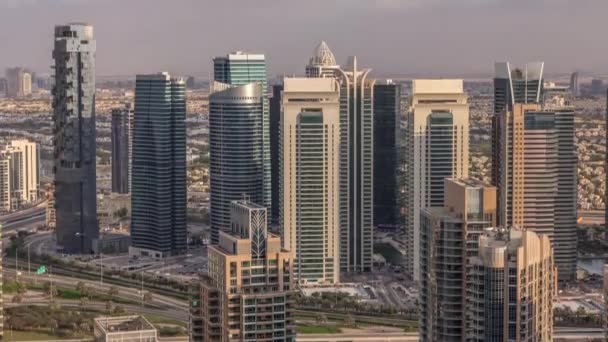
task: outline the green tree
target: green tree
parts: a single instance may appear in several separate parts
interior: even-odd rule
[[[108,296],[112,298],[118,296],[119,294],[119,289],[115,286],[111,286],[108,291]]]

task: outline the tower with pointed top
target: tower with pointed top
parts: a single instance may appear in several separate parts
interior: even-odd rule
[[[335,77],[335,70],[339,68],[334,55],[327,45],[325,41],[321,41],[317,46],[313,52],[313,54],[309,60],[309,62],[306,67],[306,76],[310,78],[325,77]]]

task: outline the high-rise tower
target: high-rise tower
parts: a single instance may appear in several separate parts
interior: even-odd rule
[[[523,69],[515,68],[513,70],[509,62],[497,62],[495,66],[494,91],[494,113],[496,114],[506,110],[511,110],[514,103],[522,103],[527,104],[540,103],[542,99],[544,64],[543,62],[537,62],[525,64]]]
[[[172,78],[167,72],[147,75],[137,75],[136,80],[133,137],[132,176],[131,196],[132,210],[131,230],[132,253],[160,257],[185,253],[187,232],[186,225],[186,136],[185,119],[186,115],[185,94],[185,82],[181,79]]]
[[[408,120],[406,157],[407,166],[406,181],[406,220],[407,256],[406,260],[409,274],[417,281],[420,276],[419,268],[420,242],[420,213],[423,208],[444,206],[444,178],[467,178],[469,165],[469,111],[468,96],[464,93],[462,80],[414,80]]]
[[[282,104],[281,129],[281,220],[283,248],[292,251],[294,257],[295,277],[301,283],[339,283],[340,213],[340,97],[338,83],[334,78],[285,78]]]
[[[132,122],[133,110],[130,103],[121,108],[116,108],[111,111],[111,133],[112,155],[112,192],[124,194],[129,193],[130,185],[130,175],[131,167],[130,162],[132,149],[130,145],[132,140],[130,136],[132,132],[131,126]]]
[[[399,178],[400,158],[400,149],[399,134],[401,114],[401,86],[387,79],[386,83],[376,83],[374,87],[374,195],[374,220],[374,226],[400,226],[399,218],[399,200],[400,182]]]
[[[56,228],[57,242],[67,253],[90,253],[92,249],[92,241],[98,237],[99,233],[97,221],[96,194],[96,140],[95,117],[95,50],[96,46],[92,26],[84,24],[69,24],[55,27],[55,36],[53,56],[54,60],[55,82],[53,93],[55,198],[56,212]]]
[[[222,198],[221,203],[214,203],[214,198],[218,198],[219,184],[226,184],[227,180],[218,172],[231,172],[225,169],[220,170],[211,168],[210,176],[211,184],[211,241],[217,244],[220,230],[229,230],[229,223],[230,201],[241,199],[244,194],[250,196],[252,201],[263,204],[270,212],[272,207],[271,182],[270,141],[270,125],[266,70],[266,60],[263,54],[251,54],[238,51],[222,57],[213,58],[214,80],[234,88],[226,93],[215,95],[215,99],[221,98],[226,99],[225,95],[235,94],[241,90],[250,91],[257,87],[250,84],[259,85],[261,93],[259,100],[262,112],[261,116],[255,115],[260,122],[254,123],[254,135],[259,136],[259,141],[256,141],[257,146],[249,149],[261,148],[261,159],[254,162],[262,168],[254,170],[260,175],[259,179],[262,190],[258,190],[256,185],[234,184],[240,191],[236,198],[231,195]],[[217,110],[215,117],[225,110],[234,112],[225,102],[218,107],[210,104],[210,111]],[[254,120],[249,114],[249,109],[245,108],[238,116],[234,116],[231,120]],[[224,148],[228,148],[233,143],[240,144],[241,142],[234,140],[227,134],[222,136]],[[232,152],[226,150],[213,150],[214,146],[211,143],[210,148],[211,159],[214,159],[213,155],[218,156]],[[227,126],[213,128],[210,117],[210,132],[216,128],[228,133]],[[226,90],[226,86],[213,86],[213,92]],[[241,181],[247,178],[254,178],[251,174],[242,175]],[[242,99],[243,103],[251,104],[250,100]],[[229,133],[238,135],[242,133],[233,131]],[[241,100],[233,99],[235,103]],[[239,153],[233,150],[234,155]],[[214,183],[217,191],[213,189]],[[259,158],[256,153],[255,158]],[[248,86],[241,88],[236,87]]]
[[[320,77],[335,77],[335,70],[340,68],[338,64],[337,66],[336,60],[334,55],[329,48],[325,41],[321,41],[315,49],[306,67],[306,76],[311,78]]]

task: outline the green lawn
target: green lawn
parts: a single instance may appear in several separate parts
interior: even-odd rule
[[[186,322],[184,322],[167,318],[164,317],[159,315],[151,314],[145,314],[144,317],[151,323],[155,325],[164,325],[162,324],[170,325],[174,325],[178,326],[185,327],[187,326]]]
[[[55,340],[60,339],[60,337],[53,335],[45,333],[37,332],[13,331],[11,332],[7,329],[5,329],[4,334],[4,341],[36,341],[51,340]]]
[[[297,333],[304,334],[337,334],[342,332],[340,328],[336,326],[331,326],[309,325],[297,325],[296,328]]]

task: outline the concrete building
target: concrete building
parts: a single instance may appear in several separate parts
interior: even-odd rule
[[[294,257],[295,277],[301,284],[316,283],[339,283],[340,267],[340,97],[338,82],[333,78],[285,78],[282,99],[281,126],[281,172],[280,180],[281,198],[281,220],[283,248],[292,252]]]
[[[577,257],[576,246],[576,221],[577,157],[574,132],[574,108],[560,104],[556,106],[549,104],[544,105],[515,103],[512,110],[497,114],[494,119],[494,138],[493,157],[494,169],[492,180],[498,189],[498,218],[501,226],[513,226],[548,235],[552,242],[560,280],[569,280],[575,278]]]
[[[3,153],[11,155],[12,188],[13,207],[16,208],[20,207],[24,204],[36,202],[39,198],[40,192],[40,150],[38,144],[27,140],[12,140],[8,146],[6,146]]]
[[[160,257],[182,254],[186,251],[187,236],[186,217],[186,134],[185,119],[186,115],[185,82],[181,79],[171,77],[167,72],[148,75],[137,75],[136,81],[132,147],[131,225],[132,253]]]
[[[211,242],[217,244],[219,240],[220,231],[230,231],[231,217],[231,202],[241,199],[245,196],[255,203],[263,203],[265,196],[263,127],[264,105],[265,97],[262,83],[252,83],[238,86],[215,82],[212,86],[212,91],[209,97],[209,113],[210,195]]]
[[[112,165],[112,192],[123,194],[129,193],[130,189],[131,161],[131,154],[132,150],[131,143],[132,139],[130,135],[132,132],[133,106],[129,103],[124,106],[126,107],[112,109],[111,115],[112,119],[111,123]]]
[[[467,316],[468,324],[467,341],[551,341],[553,330],[553,299],[556,295],[556,278],[551,243],[546,235],[514,229],[507,230],[496,229],[486,231],[479,239],[479,253],[472,261],[471,282],[467,292]]]
[[[0,155],[0,212],[10,212],[12,209],[11,201],[12,195],[12,180],[10,168],[11,163],[10,156],[4,156]]]
[[[295,341],[295,331],[293,311],[293,297],[295,293],[293,274],[293,260],[290,252],[281,248],[280,237],[267,232],[267,212],[266,208],[245,200],[232,202],[231,221],[231,232],[220,232],[220,244],[208,247],[209,275],[192,285],[190,303],[190,341],[286,341]]]
[[[93,34],[93,27],[85,24],[69,24],[55,27],[54,52],[53,50],[55,78],[53,93],[54,141],[55,201],[56,206],[57,242],[67,253],[90,253],[92,240],[98,238],[99,230],[97,225],[96,200],[96,140],[95,117],[95,52],[96,44]]]
[[[158,342],[158,334],[156,329],[144,316],[122,316],[120,317],[99,317],[94,320],[94,342]]]
[[[271,161],[269,103],[268,102],[266,61],[264,54],[253,54],[239,51],[223,56],[214,58],[214,81],[234,86],[240,86],[254,83],[260,85],[262,89],[261,104],[262,104],[261,131],[258,133],[261,135],[262,161],[263,172],[262,173],[263,201],[256,201],[267,207],[270,212],[272,211],[271,178]],[[219,235],[219,230],[224,229],[229,230],[229,227],[223,226],[221,222],[215,222],[219,225],[214,225],[213,211],[212,213],[211,232],[211,238],[214,243],[217,243]],[[229,201],[227,207],[229,213]]]
[[[407,244],[406,263],[408,273],[416,280],[420,280],[420,213],[423,208],[444,207],[444,178],[467,178],[469,166],[469,112],[468,95],[464,93],[462,80],[414,80],[408,115],[408,127],[406,133],[406,200],[405,204],[406,210],[405,232]]]
[[[19,98],[30,95],[32,91],[32,74],[24,68],[18,67],[6,69],[6,74],[5,74],[7,83],[6,90],[6,96],[10,98]]]
[[[478,241],[485,229],[496,226],[496,188],[471,179],[445,179],[445,196],[444,207],[436,207],[426,208],[421,211],[420,255],[420,337],[422,341],[464,341],[467,333],[467,293],[471,272],[471,259],[478,254]]]
[[[402,225],[399,212],[400,171],[399,173],[401,155],[400,142],[401,138],[399,134],[401,118],[401,86],[388,79],[384,84],[376,83],[374,87],[374,162],[374,223],[374,227],[383,226],[397,227]]]

